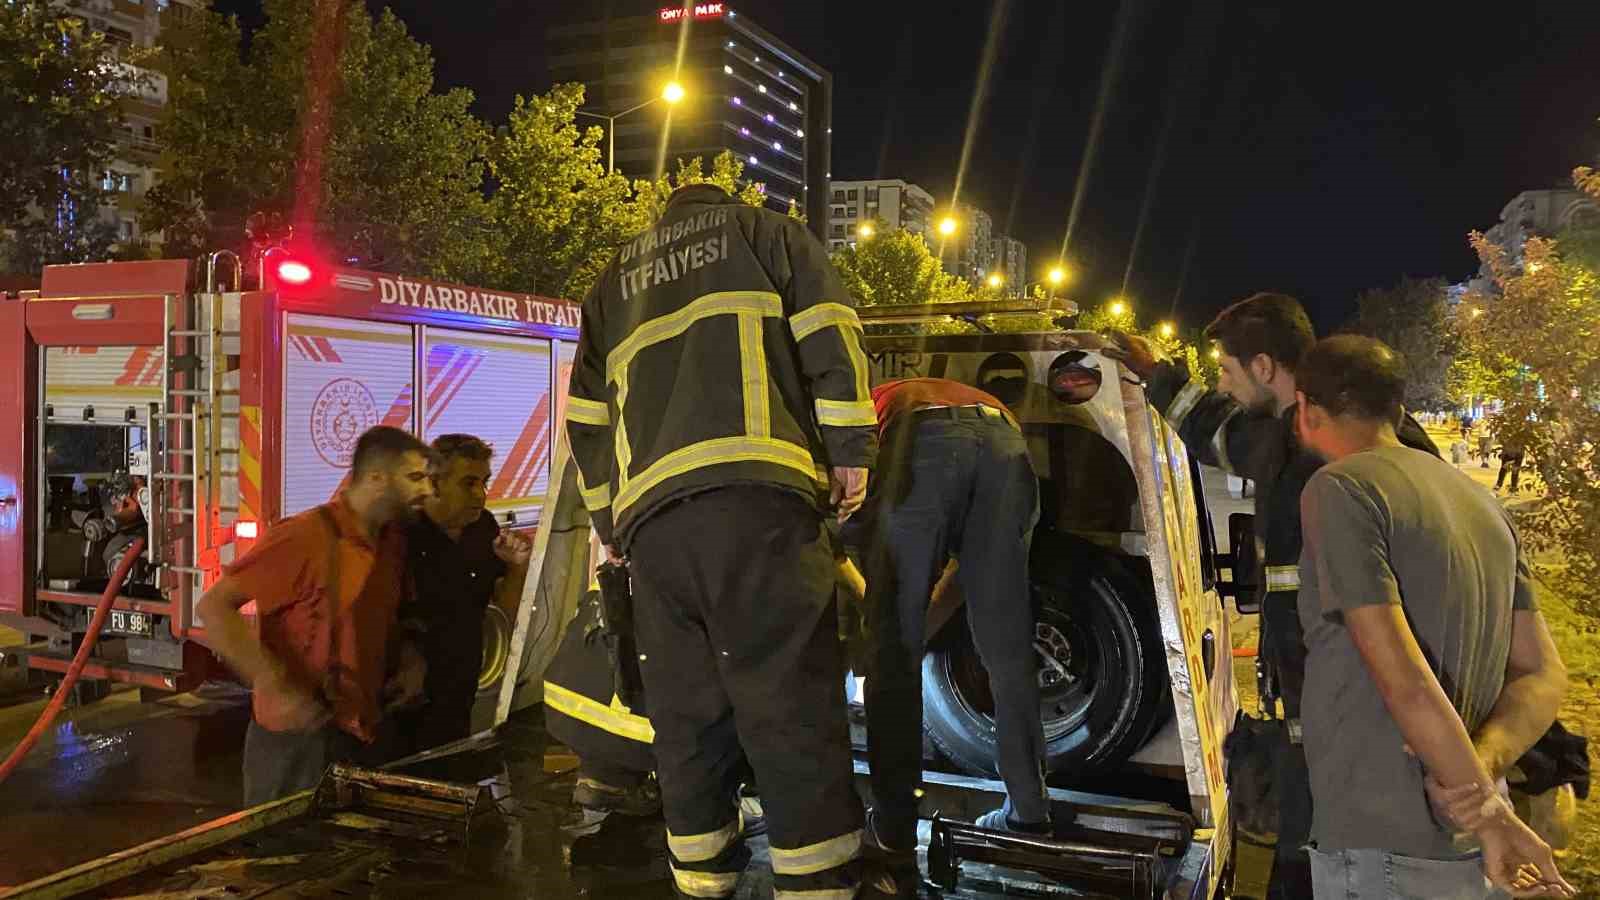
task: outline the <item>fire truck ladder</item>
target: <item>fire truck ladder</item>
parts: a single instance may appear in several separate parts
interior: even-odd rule
[[[205,553],[216,554],[222,513],[237,513],[238,507],[221,504],[220,477],[237,469],[237,448],[223,447],[223,423],[239,419],[239,413],[226,411],[224,399],[239,392],[223,388],[228,362],[223,341],[240,336],[238,330],[224,330],[224,295],[215,289],[215,261],[228,250],[211,256],[205,294],[167,296],[165,312],[165,364],[163,374],[163,405],[158,409],[152,403],[152,495],[151,559],[163,567],[162,585],[173,605],[182,634],[194,624],[193,605],[205,588],[204,578],[209,569],[200,563]],[[221,462],[226,455],[236,459],[226,471]],[[240,291],[237,257],[234,292]]]

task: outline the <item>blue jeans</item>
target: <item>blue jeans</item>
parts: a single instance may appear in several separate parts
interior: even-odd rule
[[[1494,888],[1486,878],[1480,855],[1445,860],[1408,857],[1376,849],[1324,851],[1313,848],[1309,854],[1315,900],[1482,900],[1506,897],[1504,893]]]

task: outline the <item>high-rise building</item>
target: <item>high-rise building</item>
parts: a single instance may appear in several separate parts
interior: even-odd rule
[[[617,2],[596,4],[605,9],[600,19],[552,28],[548,34],[549,66],[553,82],[582,82],[586,87],[586,108],[610,116],[643,104],[650,105],[615,121],[615,161],[617,169],[633,177],[652,177],[662,164],[669,172],[677,160],[699,156],[707,162],[726,148],[743,159],[747,179],[765,184],[770,207],[783,211],[795,201],[820,236],[828,224],[826,188],[829,171],[832,75],[724,2],[669,4],[653,9]],[[673,79],[683,85],[686,97],[675,105],[651,102]],[[612,14],[613,8],[633,6],[627,14]]]
[[[153,69],[137,67],[120,62],[124,49],[146,49],[156,46],[162,27],[206,7],[202,0],[57,0],[55,5],[105,36],[109,59],[126,72],[131,89],[120,100],[124,133],[119,136],[117,156],[100,176],[102,187],[111,193],[111,199],[99,214],[116,226],[120,241],[133,241],[153,236],[144,234],[137,222],[137,212],[144,194],[160,177],[160,131],[165,120],[168,96],[166,74]]]
[[[940,257],[945,270],[976,285],[982,281],[994,267],[993,225],[991,217],[984,211],[968,204],[958,204],[954,214],[957,225],[957,231],[951,236],[938,235],[933,241],[933,249]]]
[[[877,179],[858,181],[830,181],[828,191],[828,228],[825,236],[830,250],[838,250],[857,242],[859,223],[879,220],[884,227],[920,234],[926,239],[931,238],[934,200],[931,194],[918,186],[898,179]]]
[[[1002,234],[992,239],[990,255],[992,262],[991,272],[998,272],[1003,279],[1004,291],[1010,294],[1020,294],[1027,280],[1027,248],[1020,240]]]

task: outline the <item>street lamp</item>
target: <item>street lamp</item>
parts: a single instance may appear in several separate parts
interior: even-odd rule
[[[1117,298],[1112,300],[1108,308],[1109,314],[1115,317],[1120,317],[1127,313],[1129,307],[1127,302],[1121,298]]]
[[[617,120],[647,107],[659,101],[674,105],[683,100],[686,94],[685,88],[677,81],[669,81],[664,87],[661,94],[615,114],[609,115],[583,110],[575,110],[575,114],[587,116],[607,121],[607,170],[608,174],[615,172],[614,161],[614,134]]]
[[[998,290],[1003,285],[1004,281],[1003,277],[998,273],[993,273],[988,276],[987,281],[988,286],[992,289]]]
[[[1169,322],[1164,322],[1159,325],[1158,329],[1159,335],[1163,338],[1171,338],[1175,332],[1175,328],[1173,324]]]
[[[1051,268],[1047,274],[1047,279],[1052,286],[1060,286],[1066,279],[1068,274],[1066,270],[1063,266],[1056,266]]]
[[[948,236],[954,234],[958,228],[958,224],[955,218],[951,216],[944,216],[938,224],[938,230],[941,235]]]
[[[866,240],[872,238],[876,232],[874,228],[870,223],[864,222],[858,225],[856,229],[856,235],[859,240]]]

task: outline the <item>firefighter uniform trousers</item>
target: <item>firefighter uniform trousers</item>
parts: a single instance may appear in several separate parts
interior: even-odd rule
[[[693,494],[663,507],[638,526],[630,546],[638,645],[651,718],[674,879],[680,893],[692,897],[729,897],[749,857],[741,839],[741,821],[734,799],[745,757],[754,770],[767,820],[776,900],[849,900],[856,892],[863,812],[852,784],[852,763],[842,685],[844,673],[836,632],[833,558],[820,514],[800,495],[771,485],[739,484]]]

